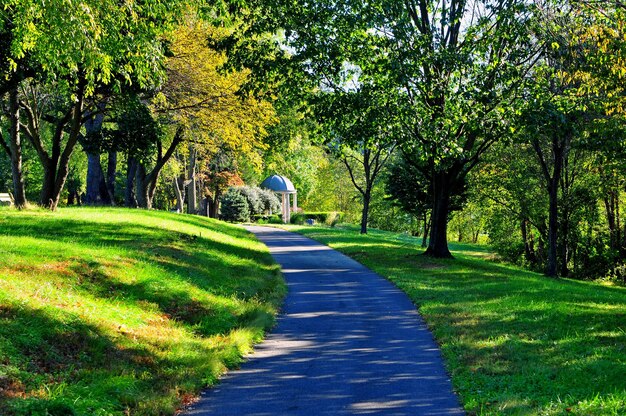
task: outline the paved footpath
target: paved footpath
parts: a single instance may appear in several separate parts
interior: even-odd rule
[[[240,370],[229,372],[217,387],[204,392],[199,402],[185,414],[190,415],[252,415],[259,416],[282,415],[464,415],[444,368],[437,345],[408,297],[383,278],[338,252],[300,235],[273,228],[252,226],[248,229],[267,245],[276,261],[281,265],[289,290],[283,310],[276,327]]]

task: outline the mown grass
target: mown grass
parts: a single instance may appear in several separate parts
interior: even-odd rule
[[[450,244],[455,260],[436,260],[423,256],[417,238],[376,231],[362,237],[354,230],[307,227],[290,227],[295,230],[343,252],[389,279],[410,296],[427,322],[440,345],[455,387],[468,414],[495,415],[626,415],[626,289],[567,279],[555,280],[514,267],[489,261],[489,247],[464,244]]]
[[[244,229],[204,218],[149,211],[99,208],[63,209],[56,213],[35,210],[22,212],[4,208],[0,212],[0,415],[169,415],[193,399],[202,387],[213,384],[226,368],[237,366],[243,356],[271,325],[285,290],[278,266],[273,262],[266,247]]]

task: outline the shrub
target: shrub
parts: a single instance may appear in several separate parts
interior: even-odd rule
[[[273,191],[265,189],[257,188],[258,189],[257,193],[263,207],[263,212],[270,212],[275,213],[280,212],[281,208],[281,202],[277,196]]]
[[[250,220],[250,211],[248,202],[244,195],[236,188],[229,188],[226,194],[221,199],[221,218],[226,221],[237,222],[245,222]]]
[[[306,214],[304,213],[294,212],[296,213],[292,213],[290,220],[291,223],[294,224],[301,225],[305,223],[306,218]]]
[[[265,210],[264,203],[260,196],[261,189],[256,187],[245,186],[243,187],[238,187],[237,190],[246,198],[249,208],[250,214],[253,215],[259,214],[263,214]]]

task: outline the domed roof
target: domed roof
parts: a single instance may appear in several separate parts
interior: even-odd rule
[[[260,185],[260,187],[272,190],[276,192],[285,193],[295,193],[297,192],[294,186],[291,181],[287,178],[283,176],[277,175],[271,175],[263,181]]]

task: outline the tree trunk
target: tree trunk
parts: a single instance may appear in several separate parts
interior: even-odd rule
[[[77,94],[77,100],[72,110],[70,122],[69,136],[62,153],[60,150],[60,146],[62,134],[53,142],[53,156],[54,166],[56,169],[56,173],[54,181],[53,194],[49,206],[50,210],[55,211],[59,204],[61,193],[63,189],[69,173],[69,165],[71,156],[78,140],[82,123],[84,94],[86,83],[85,79],[80,79]],[[58,131],[61,126],[56,126]]]
[[[431,223],[430,238],[428,248],[424,254],[436,258],[452,258],[447,242],[447,228],[450,203],[450,191],[446,173],[442,172],[438,172],[434,174],[433,187],[433,208],[431,214]]]
[[[221,194],[217,189],[214,194],[213,198],[209,198],[209,217],[216,219],[218,218],[219,212],[219,202],[221,195]]]
[[[140,208],[151,209],[151,202],[149,198],[149,191],[146,174],[145,166],[140,162],[138,162],[137,165],[135,182],[136,188],[136,193],[137,203]]]
[[[40,195],[40,205],[48,207],[52,206],[54,195],[55,173],[52,161],[48,160],[43,165],[43,180],[42,189]]]
[[[115,197],[115,190],[117,167],[117,151],[110,151],[108,154],[107,172],[106,181],[106,188],[109,199],[111,205],[116,206]]]
[[[548,237],[548,254],[546,275],[552,277],[557,277],[557,261],[558,239],[558,189],[557,185],[558,181],[554,181],[554,176],[549,187],[549,214]]]
[[[125,207],[136,208],[138,205],[135,192],[135,178],[136,178],[138,162],[137,159],[132,156],[128,156],[127,167],[126,183],[125,196]]]
[[[524,245],[525,257],[528,262],[532,265],[534,265],[538,262],[534,250],[532,238],[529,234],[528,229],[528,219],[523,219],[520,224],[523,241]]]
[[[184,202],[184,197],[182,193],[181,188],[179,184],[179,178],[174,178],[173,182],[174,190],[176,195],[177,203],[177,210],[178,214],[183,212]]]
[[[196,169],[196,151],[193,143],[190,143],[189,148],[189,181],[187,193],[188,202],[187,211],[190,214],[196,214],[197,207],[196,184],[196,177],[195,173]]]
[[[17,84],[9,93],[9,98],[10,142],[9,144],[12,167],[13,194],[14,204],[20,210],[26,206],[25,186],[23,177],[22,162],[22,149],[19,125],[19,106]]]
[[[367,230],[369,211],[370,204],[371,198],[371,189],[368,187],[363,195],[363,205],[361,221],[361,225],[360,234],[367,234]]]
[[[97,205],[102,203],[100,188],[101,183],[103,179],[102,176],[103,176],[100,158],[100,153],[87,152],[88,165],[87,167],[86,190],[84,203],[87,205]]]
[[[423,231],[421,247],[423,248],[427,248],[428,244],[428,237],[430,229],[431,221],[432,218],[428,216],[427,212],[424,212],[423,225]]]

